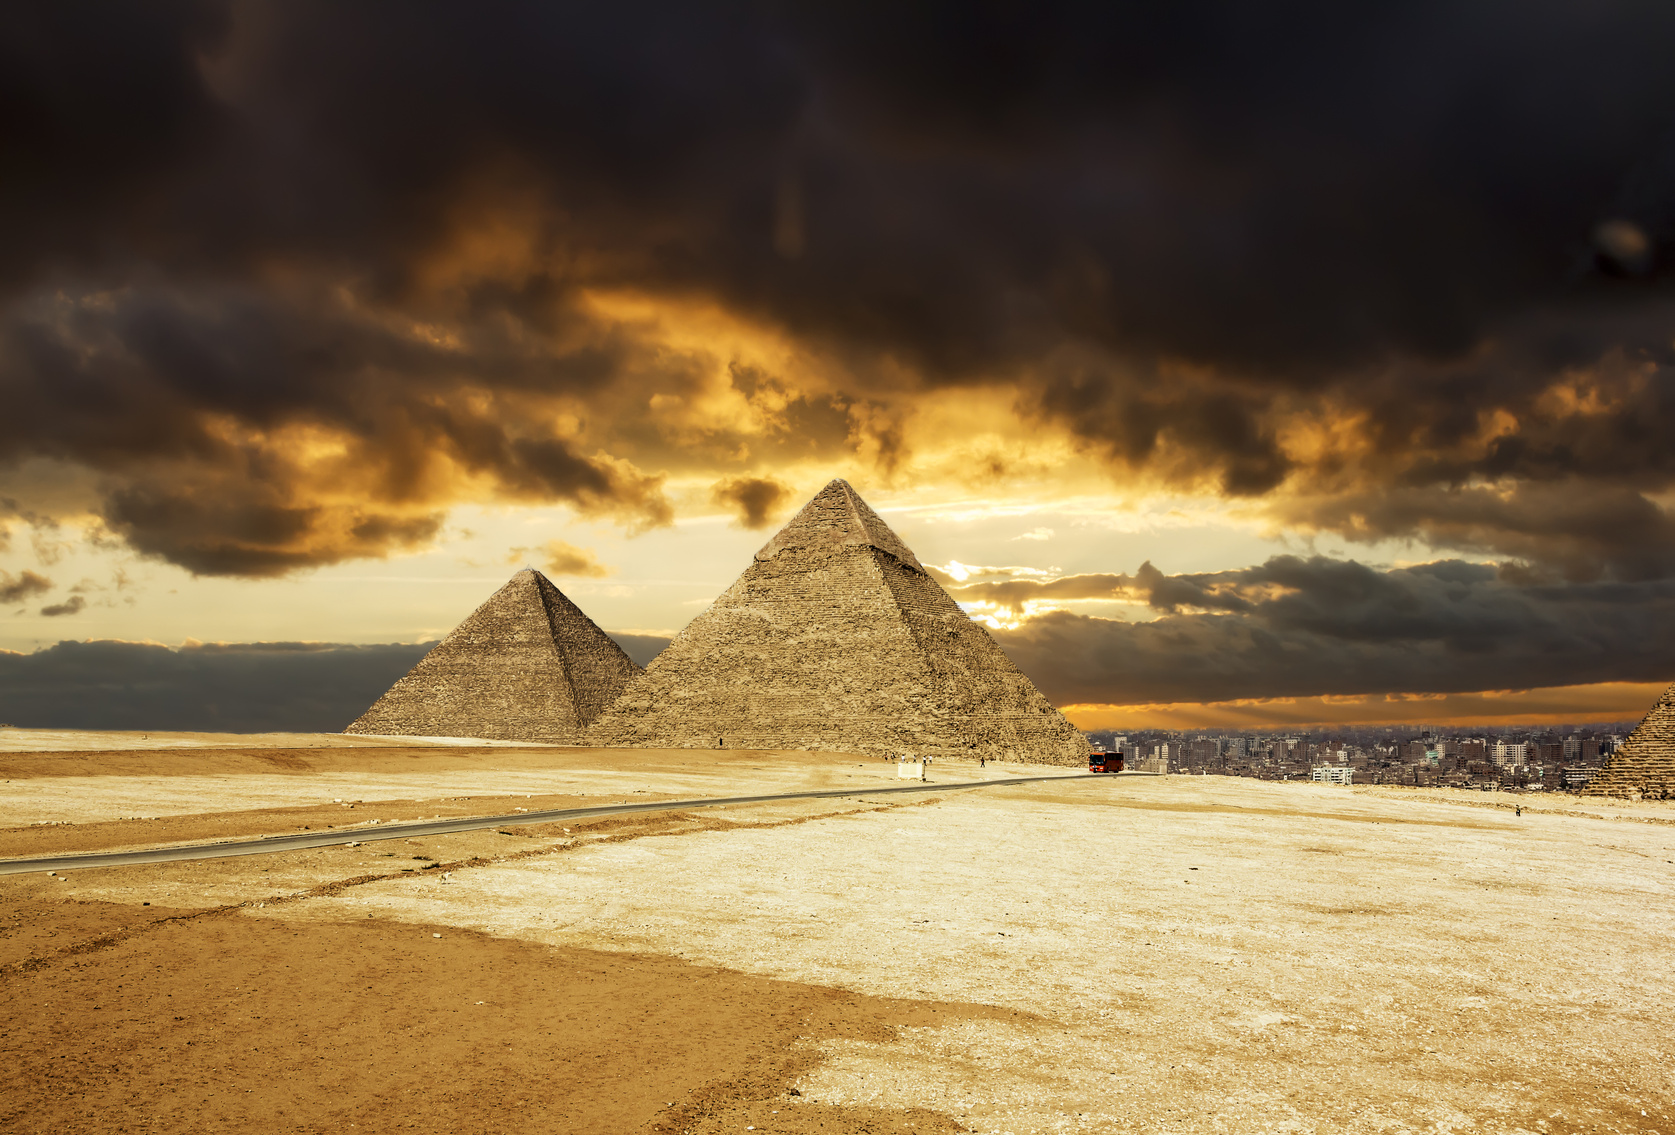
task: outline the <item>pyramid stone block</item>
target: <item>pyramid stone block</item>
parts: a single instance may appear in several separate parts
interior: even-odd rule
[[[912,552],[843,480],[834,480],[757,553],[752,564],[712,606],[688,625],[588,733],[593,744],[684,747],[797,748],[922,757],[963,756],[1069,765],[1084,763],[1089,749],[1084,738],[927,573]]]
[[[1653,799],[1675,799],[1675,684],[1667,689],[1620,749],[1611,754],[1603,768],[1591,778],[1584,794]]]
[[[519,572],[430,651],[345,732],[353,734],[469,737],[576,744],[584,728],[595,720],[640,670],[624,652],[541,573],[528,569]]]

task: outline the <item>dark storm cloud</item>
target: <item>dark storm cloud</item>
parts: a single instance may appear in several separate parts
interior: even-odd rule
[[[1320,557],[1281,556],[1240,571],[1167,576],[1146,563],[1135,575],[1075,576],[1040,584],[1018,581],[951,589],[956,598],[1020,605],[1031,598],[1119,598],[1147,602],[1160,617],[1135,623],[1054,612],[994,634],[1014,660],[1056,703],[1141,703],[1395,692],[1438,693],[1610,681],[1669,681],[1675,674],[1675,584],[1666,581],[1528,586],[1507,583],[1495,567],[1454,560],[1389,571]]]
[[[30,570],[25,570],[15,575],[8,572],[0,572],[0,603],[13,603],[50,591],[53,585],[50,579]]]
[[[722,436],[674,446],[639,427],[648,396],[691,384],[691,366],[587,306],[590,288],[715,303],[842,361],[845,391],[800,405],[829,453],[853,447],[856,406],[908,402],[923,384],[1010,383],[1020,412],[1066,427],[1116,467],[1289,503],[1293,523],[1486,549],[1566,577],[1638,578],[1668,572],[1657,494],[1674,483],[1671,270],[1675,257],[1675,8],[1640,3],[920,4],[198,3],[32,5],[0,30],[0,386],[12,411],[0,425],[0,459],[49,455],[102,473],[107,521],[137,548],[205,573],[268,574],[423,544],[450,502],[474,494],[560,501],[640,527],[669,517],[654,470],[701,452],[715,474],[745,475],[743,449]],[[1600,542],[1584,522],[1542,527],[1474,492],[1480,485],[1654,512],[1648,535]],[[886,471],[904,458],[898,427],[870,439]],[[317,454],[345,449],[339,471]]]
[[[177,649],[155,644],[104,640],[80,642],[68,641],[28,654],[0,651],[0,721],[24,728],[120,729],[250,732],[278,731],[337,732],[356,719],[436,643],[359,645],[311,643],[244,643],[188,645]],[[613,635],[634,660],[643,666],[669,643],[667,638],[637,635]]]
[[[762,529],[773,523],[791,501],[793,491],[791,487],[771,477],[737,477],[718,482],[711,490],[711,501],[737,513],[738,523],[748,529]]]
[[[173,649],[155,644],[114,641],[64,642],[30,654],[0,652],[0,719],[18,727],[191,730],[196,731],[341,731],[435,644],[356,646],[304,643],[213,644]]]
[[[635,526],[666,523],[671,513],[657,478],[553,435],[539,415],[520,413],[519,394],[541,381],[584,381],[617,349],[608,343],[548,343],[549,350],[515,349],[486,332],[468,353],[402,335],[307,295],[266,294],[243,287],[181,289],[146,282],[107,292],[33,294],[0,319],[0,381],[17,413],[0,422],[0,453],[35,453],[80,463],[106,475],[105,521],[136,548],[201,573],[260,576],[413,546],[431,539],[442,517],[431,505],[462,479],[478,478],[506,499],[563,500],[588,513],[620,516]],[[323,433],[342,451],[336,459],[309,462],[305,451],[314,432]]]

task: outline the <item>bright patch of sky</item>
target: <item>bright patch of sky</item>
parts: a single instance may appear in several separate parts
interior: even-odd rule
[[[630,537],[613,525],[580,519],[566,508],[456,508],[440,541],[428,551],[384,560],[350,562],[269,581],[197,577],[173,565],[140,558],[113,540],[89,540],[96,523],[31,532],[14,521],[9,549],[0,554],[0,571],[33,571],[54,581],[52,590],[12,604],[0,614],[0,648],[27,651],[65,639],[111,638],[156,641],[425,641],[446,633],[526,563],[542,570],[541,547],[555,539],[589,551],[610,573],[600,578],[554,575],[555,583],[604,629],[665,636],[678,630],[730,585],[774,530],[744,531],[724,515],[683,516],[673,526]],[[945,568],[1003,573],[1000,577],[1047,579],[1079,573],[1133,573],[1147,560],[1168,574],[1241,568],[1282,553],[1323,554],[1383,565],[1432,559],[1408,544],[1352,546],[1331,538],[1305,542],[1268,532],[1260,520],[1215,501],[1155,499],[1135,502],[1086,495],[1063,499],[991,500],[972,497],[927,501],[860,485],[859,490],[925,563]],[[1037,606],[1115,618],[1144,619],[1152,614],[1141,604],[1093,599]],[[44,616],[41,609],[72,605],[82,604],[74,613]],[[974,604],[967,609],[996,625],[1002,622]]]

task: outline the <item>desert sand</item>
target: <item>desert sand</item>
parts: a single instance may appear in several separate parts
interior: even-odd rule
[[[854,785],[856,797],[632,816],[227,860],[0,878],[0,982],[5,990],[0,1125],[11,1130],[188,1132],[246,1125],[265,1131],[659,1132],[1068,1131],[1675,1132],[1667,994],[1675,871],[1675,808],[1643,804],[1125,775],[895,798],[864,793],[897,782],[884,762],[839,754],[426,747],[402,744],[328,749],[242,744],[144,752],[109,749],[1,757],[0,852],[8,856],[292,830],[302,825],[507,811],[529,800],[637,800]],[[954,781],[1045,770],[937,764],[930,775]]]

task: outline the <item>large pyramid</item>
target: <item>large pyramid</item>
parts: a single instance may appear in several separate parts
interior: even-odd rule
[[[542,574],[529,568],[517,574],[428,653],[345,732],[353,734],[444,736],[569,743],[579,741],[581,730],[594,721],[640,670],[627,655]]]
[[[1664,693],[1623,745],[1607,759],[1605,766],[1591,778],[1585,790],[1585,794],[1658,799],[1675,799],[1675,685],[1671,685]]]
[[[685,628],[588,733],[599,744],[683,747],[800,748],[918,756],[977,756],[1063,765],[1084,764],[1089,748],[1084,738],[926,572],[915,556],[844,480],[833,480],[755,556],[754,562],[714,604]]]

